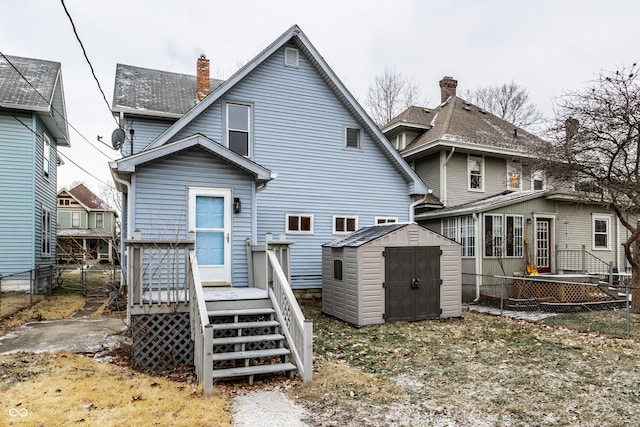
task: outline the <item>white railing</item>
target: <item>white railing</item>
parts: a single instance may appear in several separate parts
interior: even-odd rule
[[[195,251],[191,249],[190,254],[190,260],[187,278],[188,277],[190,300],[190,316],[191,338],[194,342],[194,365],[197,378],[199,383],[202,387],[205,395],[210,396],[213,392],[213,328],[209,321],[204,295],[201,283]]]
[[[277,318],[288,343],[296,365],[304,382],[311,381],[313,365],[313,324],[311,320],[305,318],[292,291],[287,277],[282,268],[275,252],[270,249],[266,251],[270,275],[269,295],[275,309]]]
[[[604,261],[586,250],[585,244],[579,249],[562,249],[556,248],[556,269],[559,271],[565,271],[578,272],[582,274],[589,274],[598,275],[601,280],[613,281],[613,263]]]
[[[128,248],[127,265],[128,302],[131,309],[139,309],[145,312],[153,311],[154,307],[164,308],[187,304],[189,298],[187,282],[187,267],[189,263],[189,250],[193,248],[194,242],[190,240],[179,241],[173,240],[147,240],[138,239],[125,241]]]

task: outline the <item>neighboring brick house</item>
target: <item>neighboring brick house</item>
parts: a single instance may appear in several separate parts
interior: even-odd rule
[[[58,261],[80,261],[84,262],[93,260],[113,263],[116,258],[117,243],[116,245],[117,228],[116,230],[118,214],[83,184],[79,184],[69,190],[61,189],[58,193],[57,213],[58,229],[57,237],[58,255]]]

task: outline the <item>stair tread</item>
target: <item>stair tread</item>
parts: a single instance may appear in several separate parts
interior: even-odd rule
[[[214,310],[208,311],[209,317],[224,317],[222,316],[249,315],[272,314],[276,311],[272,308],[253,308],[249,309],[241,309],[219,310]]]
[[[215,330],[240,329],[241,328],[251,328],[270,327],[279,326],[279,322],[274,320],[267,321],[242,322],[226,323],[212,324],[212,328]]]
[[[267,334],[265,335],[246,336],[232,337],[218,338],[214,338],[213,343],[215,345],[233,344],[252,343],[266,341],[279,341],[285,338],[282,334]]]
[[[249,358],[261,358],[281,356],[285,356],[290,354],[290,350],[286,348],[277,348],[273,349],[255,350],[221,353],[217,353],[213,354],[213,361],[228,360],[233,360]]]
[[[246,367],[220,369],[214,369],[213,374],[213,378],[222,378],[271,373],[285,371],[295,370],[296,366],[291,363],[280,363],[276,364],[259,365]]]

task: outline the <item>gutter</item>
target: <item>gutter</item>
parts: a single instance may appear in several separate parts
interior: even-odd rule
[[[426,201],[428,197],[432,192],[432,190],[428,189],[428,193],[424,195],[421,199],[419,199],[411,203],[409,207],[409,222],[411,223],[415,222],[415,207],[420,204],[426,202]]]
[[[441,187],[442,191],[441,192],[444,196],[442,201],[443,203],[443,207],[447,207],[447,201],[448,197],[447,190],[447,165],[449,161],[452,157],[456,150],[456,146],[452,147],[451,151],[445,160],[443,166],[443,172],[442,176]]]
[[[478,213],[474,213],[473,217],[475,233],[475,265],[476,296],[472,303],[477,303],[480,299],[480,293],[482,277],[483,272],[482,269],[482,254],[481,250],[482,248],[480,236],[480,225],[478,222],[479,217]]]
[[[114,161],[109,163],[112,177],[117,183],[124,185],[127,189],[127,200],[129,195],[131,192],[131,185],[128,181],[124,180],[117,176],[117,173],[114,172],[114,167],[117,167],[117,165]],[[131,230],[132,222],[131,213],[132,205],[128,199],[127,202],[127,239],[131,238],[132,235]]]

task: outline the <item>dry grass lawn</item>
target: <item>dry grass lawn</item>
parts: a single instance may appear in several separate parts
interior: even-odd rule
[[[40,297],[33,305],[25,307],[25,297],[28,306],[28,295],[21,293],[12,293],[3,293],[0,300],[0,335],[5,335],[8,329],[33,321],[48,320],[59,320],[67,318],[82,307],[85,302],[85,298],[79,294],[63,294]]]
[[[324,426],[359,426],[382,425],[411,426],[450,425],[473,426],[515,426],[548,425],[626,426],[636,424],[640,414],[640,342],[613,338],[597,334],[507,319],[465,311],[463,319],[388,324],[357,329],[337,320],[320,314],[317,307],[303,307],[305,313],[314,319],[315,378],[313,382],[292,389],[289,395],[314,412],[309,424]]]

